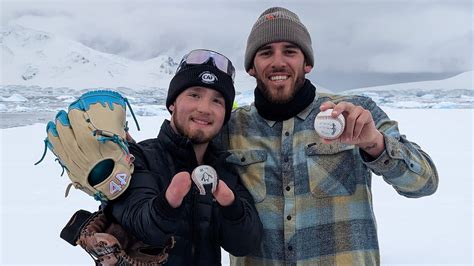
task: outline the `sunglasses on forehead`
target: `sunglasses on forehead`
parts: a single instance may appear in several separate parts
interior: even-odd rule
[[[196,65],[207,64],[210,62],[217,68],[228,75],[234,80],[235,74],[235,69],[232,64],[232,63],[228,58],[221,54],[217,52],[209,50],[203,49],[197,49],[190,52],[184,56],[179,65],[176,71],[176,73],[185,66],[190,65]]]

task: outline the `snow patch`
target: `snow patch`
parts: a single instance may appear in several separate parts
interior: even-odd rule
[[[1,97],[0,95],[0,101],[9,102],[26,102],[29,100],[23,96],[19,94],[14,94],[8,97]]]

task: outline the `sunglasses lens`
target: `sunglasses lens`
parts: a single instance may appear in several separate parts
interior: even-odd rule
[[[185,65],[195,65],[204,64],[208,63],[211,59],[215,67],[217,67],[221,71],[225,73],[230,76],[233,81],[235,74],[235,70],[231,62],[228,58],[223,55],[213,51],[201,49],[197,50],[193,50],[183,58],[177,70],[178,71]]]
[[[213,57],[212,52],[205,50],[194,50],[187,55],[185,61],[189,64],[202,64],[206,62],[212,57]]]
[[[234,79],[235,71],[230,61],[226,58],[222,56],[213,56],[214,63],[217,68],[231,76]]]

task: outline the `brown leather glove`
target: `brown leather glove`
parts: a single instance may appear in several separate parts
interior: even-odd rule
[[[170,238],[168,244],[163,247],[153,247],[145,244],[137,239],[132,235],[126,232],[119,224],[109,221],[104,213],[100,211],[91,214],[87,217],[87,211],[81,210],[75,213],[61,233],[61,237],[73,245],[79,244],[93,258],[97,265],[163,265],[167,261],[169,254],[169,250],[174,247],[175,241],[173,237]],[[75,232],[74,228],[80,228],[79,234],[70,232]]]

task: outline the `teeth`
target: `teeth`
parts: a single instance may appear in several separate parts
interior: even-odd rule
[[[204,125],[208,125],[209,123],[209,122],[201,120],[195,119],[193,119],[194,122],[198,124]]]
[[[272,76],[269,78],[273,81],[281,80],[285,80],[289,77],[284,75],[279,75],[277,76]]]

